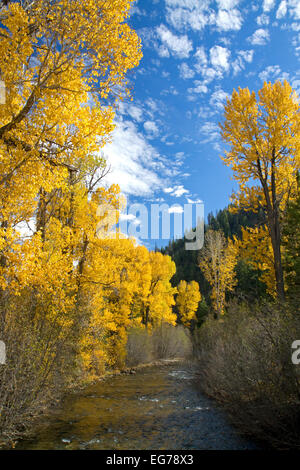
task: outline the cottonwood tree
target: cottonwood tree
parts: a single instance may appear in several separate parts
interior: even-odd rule
[[[230,240],[227,242],[222,231],[208,230],[205,236],[204,246],[200,252],[199,259],[199,266],[212,289],[211,294],[212,305],[214,309],[217,318],[224,314],[225,308],[225,297],[226,291],[231,291],[236,283],[234,267],[235,267],[238,249],[236,244],[235,244]]]
[[[225,164],[233,169],[234,177],[239,183],[239,193],[234,197],[241,207],[255,208],[261,207],[265,210],[268,230],[273,252],[273,259],[276,283],[276,290],[278,298],[283,299],[285,295],[281,248],[282,242],[281,226],[282,222],[282,215],[285,210],[287,202],[295,190],[296,174],[295,170],[299,167],[300,124],[299,103],[298,97],[286,80],[283,84],[279,81],[273,84],[265,82],[257,96],[255,92],[250,93],[248,88],[235,90],[225,106],[224,123],[220,124],[222,137],[231,146],[223,158]]]
[[[175,325],[176,321],[176,316],[172,310],[172,306],[175,305],[174,295],[175,295],[178,289],[172,287],[170,280],[174,275],[176,271],[176,266],[170,256],[157,252],[150,252],[149,259],[151,270],[151,279],[148,293],[144,300],[142,314],[142,322],[146,328],[158,326],[165,322]]]
[[[192,320],[196,320],[195,314],[198,308],[199,303],[201,299],[201,295],[199,289],[199,284],[195,281],[188,282],[181,280],[177,288],[178,292],[176,299],[176,305],[178,312],[180,321],[186,326],[190,325]]]

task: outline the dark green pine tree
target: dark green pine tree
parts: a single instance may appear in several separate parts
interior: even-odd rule
[[[289,295],[300,297],[300,173],[298,173],[297,181],[298,185],[298,195],[295,201],[290,202],[287,211],[283,229],[283,235],[284,257],[283,261]]]

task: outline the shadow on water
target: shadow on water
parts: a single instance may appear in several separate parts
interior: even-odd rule
[[[254,449],[256,445],[241,438],[228,423],[223,415],[208,398],[199,393],[195,387],[192,370],[186,366],[178,365],[144,368],[135,375],[123,375],[111,378],[88,387],[78,394],[66,397],[58,409],[39,426],[39,430],[33,439],[20,441],[15,448],[20,449],[131,449]]]

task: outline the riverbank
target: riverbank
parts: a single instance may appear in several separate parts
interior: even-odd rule
[[[108,371],[101,377],[97,380],[95,382],[99,381],[104,380],[111,377],[122,375],[135,374],[137,371],[150,367],[167,366],[177,364],[185,363],[188,361],[184,358],[174,358],[172,359],[160,359],[145,363],[142,363],[132,367],[126,367],[119,370]]]

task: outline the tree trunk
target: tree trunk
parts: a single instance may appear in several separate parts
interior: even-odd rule
[[[278,299],[285,301],[284,282],[281,251],[281,234],[279,216],[279,211],[276,190],[275,158],[275,149],[273,149],[271,163],[271,190],[272,200],[270,197],[267,181],[263,176],[259,158],[257,161],[260,179],[263,189],[266,201],[268,227],[271,240],[274,262],[274,266],[276,285],[276,291]]]
[[[43,188],[40,188],[39,194],[39,198],[37,214],[36,231],[40,231],[41,233],[41,237],[43,242],[45,241],[46,221],[46,210],[47,206],[46,197],[46,193]]]
[[[272,200],[273,212],[274,236],[274,241],[272,242],[274,255],[274,262],[276,281],[276,285],[277,295],[279,299],[284,300],[285,295],[284,292],[284,282],[282,265],[281,248],[281,233],[279,219],[279,211],[276,190],[275,160],[275,148],[272,152],[271,169],[271,186]]]

